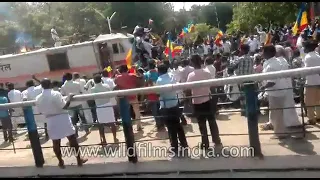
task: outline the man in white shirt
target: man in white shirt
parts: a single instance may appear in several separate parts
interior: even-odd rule
[[[189,65],[189,60],[186,59],[182,61],[182,68],[183,68],[180,74],[180,82],[182,83],[187,82],[188,77],[189,73],[190,73],[194,71],[194,68]],[[184,113],[193,113],[193,107],[190,100],[186,99],[185,99],[183,103],[184,105],[184,110],[183,108]]]
[[[110,107],[111,103],[109,98],[104,98],[106,99],[97,99],[95,100],[97,108],[97,114],[99,125],[99,132],[102,145],[103,144],[107,144],[106,138],[105,137],[104,126],[109,126],[111,129],[113,135],[114,141],[114,143],[117,143],[118,141],[116,134],[115,118],[114,114],[115,115],[112,107]],[[101,75],[95,75],[94,79],[95,85],[91,90],[92,93],[96,93],[107,92],[112,90],[110,86],[108,84],[104,83],[103,83]]]
[[[81,92],[84,94],[88,94],[89,92],[85,89],[86,81],[85,79],[81,78],[80,74],[76,72],[74,74],[73,72],[73,77],[74,81],[79,83],[80,84]],[[89,110],[90,105],[89,107],[87,100],[86,102],[82,102],[82,106],[84,110],[83,111],[86,119],[88,123],[93,123],[93,116],[91,110],[90,108]]]
[[[15,89],[13,83],[9,83],[7,86],[9,91],[8,94],[8,96],[10,103],[18,102],[22,102],[23,101],[23,97],[21,92],[20,91]],[[13,111],[12,115],[16,117],[12,117],[13,133],[13,134],[17,134],[17,130],[18,122],[22,121],[23,117],[24,119],[24,115],[22,109],[23,108],[14,108]]]
[[[298,117],[297,112],[295,108],[292,108],[288,109],[284,109],[284,122],[286,127],[295,127],[301,125],[301,124]],[[285,102],[285,107],[287,108],[291,107],[295,107],[294,96],[294,95],[292,87],[292,78],[286,78],[286,88],[289,88],[286,90],[285,97],[286,95]],[[288,70],[289,68],[289,64],[285,58],[286,53],[284,48],[280,45],[277,45],[275,46],[276,50],[276,56],[280,61],[282,68],[282,70]]]
[[[250,47],[250,55],[251,55],[253,56],[256,51],[259,47],[259,43],[260,44],[256,38],[255,39],[253,35],[251,35],[250,38],[247,43]]]
[[[53,150],[59,162],[58,166],[61,168],[65,168],[64,163],[61,152],[61,139],[67,137],[69,141],[70,146],[77,152],[79,149],[79,145],[75,133],[75,128],[72,123],[69,115],[65,110],[69,107],[73,94],[70,94],[66,102],[65,100],[60,92],[51,90],[51,82],[48,78],[41,81],[41,85],[43,88],[43,92],[36,97],[36,105],[40,113],[44,115],[47,119],[48,123],[48,130],[49,138],[52,139],[53,146]],[[78,166],[82,166],[87,160],[81,158],[79,153],[76,157]]]
[[[22,92],[23,99],[24,101],[28,101],[35,100],[35,99],[38,95],[42,93],[43,90],[41,85],[35,86],[34,81],[32,80],[30,80],[26,82],[26,85],[27,89]],[[33,108],[33,113],[36,121],[38,122],[40,121],[45,122],[45,120],[44,116],[39,114],[38,108],[35,106],[31,108]],[[44,125],[45,129],[47,127],[46,122]],[[47,131],[45,132],[47,133]],[[47,134],[45,135],[47,136]]]
[[[113,91],[116,86],[116,84],[115,84],[113,79],[109,77],[109,73],[106,71],[102,71],[102,79],[101,77],[103,84],[104,84],[108,85],[111,89]],[[112,97],[111,99],[110,97],[110,105],[114,106],[113,107],[113,110],[115,114],[114,113],[115,119],[115,121],[118,122],[118,118],[120,118],[120,114],[116,97]]]
[[[319,89],[320,81],[320,75],[318,74],[313,74],[315,75],[310,75],[306,77],[305,98],[305,104],[307,107],[307,114],[309,121],[310,124],[315,124],[316,120],[320,120],[320,108],[318,107],[313,107],[320,104],[320,87]],[[315,51],[315,47],[316,49],[317,45],[316,41],[312,40],[309,40],[304,43],[304,50],[306,54],[306,55],[303,61],[306,68],[307,67],[313,67],[320,66],[320,55],[316,52]]]
[[[23,100],[29,101],[34,100],[35,100],[36,96],[37,96],[42,93],[42,89],[41,85],[35,86],[34,81],[32,80],[30,80],[26,82],[26,85],[27,89],[22,92]]]
[[[223,48],[223,53],[225,53],[228,57],[230,55],[231,49],[231,45],[230,41],[228,41],[225,39],[223,39],[222,50]]]
[[[81,123],[86,132],[86,134],[89,134],[89,128],[88,128],[86,119],[84,113],[82,109],[82,102],[72,102],[72,104],[70,106],[70,111],[73,123],[75,126],[78,122],[80,116],[81,122]],[[78,95],[83,93],[80,85],[78,82],[73,81],[73,77],[71,73],[66,73],[65,76],[66,81],[65,82],[62,86],[61,89],[61,94],[65,96],[69,96],[67,95],[72,94]],[[77,127],[76,129],[76,135],[78,134]]]
[[[285,129],[284,118],[284,111],[285,110],[281,109],[285,107],[284,101],[285,103],[285,95],[286,91],[284,90],[277,90],[286,88],[286,80],[281,78],[278,79],[274,80],[268,80],[266,81],[264,86],[261,87],[262,90],[267,90],[268,92],[269,108],[271,109],[270,111],[269,118],[271,121],[274,128],[274,133],[285,133],[286,127]],[[283,70],[280,61],[275,57],[276,53],[276,48],[272,45],[268,45],[263,47],[263,55],[266,60],[263,65],[263,73],[279,71]],[[271,138],[284,138],[285,136],[286,135],[282,135],[276,134]]]
[[[260,42],[260,45],[264,45],[266,38],[266,34],[265,30],[262,29],[262,27],[260,27],[260,30],[257,26],[256,28],[257,32],[260,36],[259,38]]]
[[[205,67],[206,65],[205,70],[207,70],[211,75],[212,79],[214,79],[216,74],[216,69],[213,64],[214,62],[213,58],[211,57],[207,57],[205,60]]]

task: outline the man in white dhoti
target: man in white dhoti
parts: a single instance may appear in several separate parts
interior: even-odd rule
[[[61,148],[61,139],[67,137],[69,141],[70,146],[74,149],[71,151],[77,153],[79,150],[79,146],[75,132],[75,128],[72,123],[70,117],[68,113],[65,109],[69,107],[73,94],[69,94],[69,95],[66,101],[60,92],[54,91],[51,88],[51,81],[48,79],[44,79],[40,82],[43,89],[42,93],[36,97],[36,105],[40,113],[41,113],[47,118],[48,124],[48,130],[49,138],[52,139],[54,152],[59,162],[58,166],[61,168],[64,168],[64,160],[63,162],[60,146]],[[76,157],[78,166],[82,166],[87,160],[80,157],[80,153],[78,153]]]
[[[107,98],[103,99],[97,99],[95,100],[97,109],[96,108],[98,121],[100,125],[99,128],[100,139],[102,144],[107,144],[104,132],[104,126],[110,126],[113,135],[114,141],[114,143],[118,142],[118,140],[116,137],[116,133],[115,118],[113,108],[113,104],[111,104],[110,98]],[[111,89],[108,84],[102,83],[102,79],[100,75],[95,75],[94,79],[95,85],[92,89],[91,87],[91,93],[98,93],[111,91]]]
[[[116,86],[116,84],[115,84],[113,79],[107,76],[110,74],[106,71],[102,71],[102,77],[101,77],[103,85],[104,84],[106,84],[110,87],[111,91],[112,89],[113,91]],[[115,121],[117,121],[119,117],[120,119],[120,114],[118,106],[117,99],[115,97],[111,97],[113,98],[110,98],[110,103],[113,107],[113,108],[115,115]]]
[[[269,118],[270,119],[273,126],[275,135],[271,138],[284,138],[285,136],[286,135],[281,135],[278,133],[284,133],[286,132],[286,128],[284,122],[284,112],[283,108],[285,107],[285,102],[286,94],[285,96],[286,91],[284,90],[277,90],[280,89],[284,89],[286,86],[286,80],[282,78],[278,78],[280,79],[272,80],[267,80],[264,86],[261,87],[262,90],[267,90],[268,92],[268,98],[270,111]],[[263,51],[263,55],[266,60],[263,65],[263,73],[278,71],[282,70],[282,67],[280,61],[275,57],[276,53],[276,48],[272,45],[267,45],[269,46],[264,46]]]
[[[293,89],[292,88],[292,79],[290,78],[286,78],[286,87],[287,89],[285,95],[286,95],[285,102],[285,107],[291,109],[284,109],[284,122],[286,127],[295,127],[301,125],[301,123],[299,120],[296,109],[294,108],[295,106]],[[280,45],[277,45],[275,46],[276,50],[276,56],[280,61],[282,69],[283,70],[288,70],[289,68],[289,64],[285,58],[286,54],[284,47]]]

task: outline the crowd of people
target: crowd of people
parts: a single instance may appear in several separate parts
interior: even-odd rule
[[[81,124],[82,129],[89,135],[92,123],[98,123],[101,144],[107,145],[104,128],[109,126],[113,135],[114,144],[118,142],[117,133],[118,120],[120,116],[118,104],[118,97],[108,98],[101,98],[85,102],[72,100],[74,95],[106,92],[111,91],[189,82],[235,76],[248,75],[256,73],[263,73],[286,70],[292,68],[320,66],[320,58],[317,41],[303,33],[298,37],[297,42],[290,41],[291,37],[291,31],[265,45],[266,37],[266,32],[257,26],[257,35],[252,35],[248,38],[240,41],[235,37],[223,38],[220,46],[216,44],[212,46],[206,44],[195,47],[186,58],[183,51],[179,59],[168,60],[149,57],[143,67],[136,68],[135,73],[131,73],[126,65],[121,65],[115,70],[110,72],[106,70],[96,74],[90,79],[77,73],[64,73],[62,83],[45,78],[40,81],[35,77],[26,82],[27,89],[22,92],[14,88],[14,83],[0,84],[0,104],[36,100],[36,105],[32,110],[47,120],[47,135],[53,142],[53,149],[59,161],[59,167],[65,167],[61,154],[60,145],[61,139],[67,137],[72,147],[79,148],[77,140],[78,134],[77,122]],[[184,114],[191,114],[196,118],[201,135],[201,149],[210,149],[206,123],[208,122],[212,140],[216,148],[221,148],[222,144],[216,119],[218,111],[218,102],[228,100],[239,104],[242,109],[241,113],[244,117],[246,104],[242,95],[244,84],[230,84],[223,87],[202,87],[174,92],[166,92],[132,95],[126,97],[131,107],[131,115],[138,132],[143,129],[141,122],[141,102],[147,102],[155,121],[158,132],[167,130],[171,148],[175,152],[179,152],[179,145],[186,148],[188,144],[183,126],[188,123]],[[288,136],[280,133],[290,132],[292,127],[301,126],[296,110],[283,108],[295,106],[293,84],[292,78],[280,78],[275,80],[268,80],[261,82],[248,82],[255,84],[256,90],[262,90],[258,97],[259,102],[267,101],[269,108],[269,122],[260,127],[264,130],[274,130],[275,134],[272,138],[284,138]],[[320,112],[311,106],[318,105],[320,100],[320,90],[316,86],[320,85],[319,75],[306,76],[305,83],[305,101],[309,123],[314,124],[320,119]],[[5,141],[14,141],[14,133],[17,126],[13,116],[22,114],[21,108],[6,110],[0,110],[0,117]],[[87,160],[77,156],[78,165],[80,166]],[[261,152],[255,152],[255,156],[264,157]],[[214,94],[225,92],[224,96]],[[35,80],[40,85],[35,85]],[[183,104],[183,109],[179,108]]]

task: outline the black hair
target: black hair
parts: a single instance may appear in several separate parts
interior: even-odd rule
[[[33,80],[28,80],[26,83],[27,88],[28,87],[31,87],[35,85]]]
[[[202,60],[201,57],[199,55],[195,54],[196,55],[192,55],[191,58],[191,63],[193,64],[194,68],[201,68],[201,66],[202,62],[201,64]]]
[[[308,40],[304,42],[303,45],[305,49],[305,51],[310,52],[315,50],[318,46],[317,41],[313,40]]]
[[[13,90],[14,88],[14,84],[12,83],[8,83],[7,86],[9,90]]]
[[[276,49],[274,45],[265,45],[263,48],[263,53],[265,57],[270,58],[275,56],[276,54]]]
[[[180,64],[181,63],[177,60],[174,60],[172,64],[173,69],[174,68],[178,68]]]
[[[60,82],[55,80],[56,81],[52,81],[52,87],[60,87]]]
[[[43,89],[50,89],[51,87],[51,80],[47,78],[46,78],[41,81],[41,85]],[[72,75],[71,76],[72,78]]]
[[[108,77],[109,73],[105,70],[104,69],[101,73],[102,76],[104,77]],[[94,76],[95,76],[95,75],[94,74]]]
[[[151,61],[150,59],[148,63],[149,69],[155,69],[156,68],[156,64],[155,60],[151,59]]]
[[[212,65],[214,62],[213,58],[209,56],[207,58],[206,56],[205,63],[207,65]]]
[[[164,64],[160,64],[159,66],[158,64],[157,70],[158,68],[158,73],[162,75],[162,74],[166,74],[168,71],[168,66]]]
[[[72,80],[73,77],[71,73],[67,73],[64,75],[66,80]]]
[[[79,79],[80,78],[80,74],[78,73],[73,73],[73,78],[75,79]]]
[[[295,49],[293,52],[293,57],[299,57],[300,55],[300,53],[299,49]]]
[[[234,73],[234,68],[230,66],[230,67],[227,68],[227,72],[229,75],[233,75]]]
[[[241,51],[245,54],[248,54],[250,50],[250,48],[248,44],[242,44],[240,47]]]
[[[97,74],[98,75],[95,75],[93,79],[95,84],[98,84],[102,82],[102,81],[101,77],[102,79],[101,75]]]
[[[125,73],[128,72],[128,68],[127,65],[121,65],[119,68],[119,72],[121,73]]]
[[[182,65],[184,66],[188,66],[189,64],[189,60],[188,59],[184,59],[183,61],[182,59]]]

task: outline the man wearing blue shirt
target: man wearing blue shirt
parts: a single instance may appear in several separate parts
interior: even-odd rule
[[[178,137],[182,147],[186,147],[188,146],[184,130],[181,124],[180,123],[180,118],[181,114],[179,110],[178,103],[176,92],[166,92],[160,93],[160,113],[163,118],[162,118],[166,125],[168,130],[168,137],[169,135],[172,150],[176,153],[178,152]],[[157,80],[156,85],[161,85],[173,84],[177,83],[172,73],[168,73],[168,68],[169,67],[164,64],[162,64],[158,66],[158,70],[159,76]]]
[[[0,118],[2,126],[3,132],[3,136],[5,141],[7,142],[9,140],[11,142],[13,141],[12,126],[11,119],[9,115],[9,110],[7,109],[0,109]],[[8,98],[2,95],[1,97],[0,95],[0,104],[4,104],[8,103]]]

